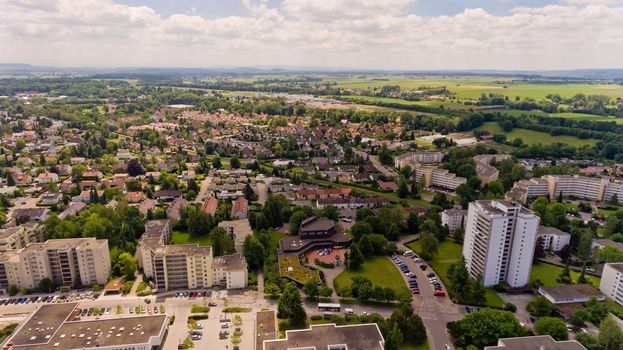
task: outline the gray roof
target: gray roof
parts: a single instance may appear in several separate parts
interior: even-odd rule
[[[348,350],[383,350],[384,340],[376,324],[368,324],[337,326],[334,324],[328,324],[324,325],[312,325],[310,329],[286,331],[286,339],[272,340],[264,341],[263,350],[283,350],[303,348],[328,349],[332,345],[346,345]]]
[[[543,336],[534,336],[499,339],[498,346],[485,347],[485,350],[539,350],[543,349],[548,350],[585,350],[587,349],[575,340],[565,341],[557,341],[548,335]]]

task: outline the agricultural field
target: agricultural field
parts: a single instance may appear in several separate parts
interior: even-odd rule
[[[531,115],[547,117],[552,117],[565,118],[577,120],[583,120],[611,122],[615,122],[618,124],[623,124],[623,118],[617,118],[597,115],[580,113],[575,113],[565,112],[552,114],[544,112],[537,112],[517,110],[506,110],[502,111],[498,111],[502,114],[513,116]]]
[[[513,98],[517,96],[524,98],[528,97],[538,99],[544,98],[547,94],[557,94],[563,97],[571,97],[578,93],[610,96],[614,98],[618,96],[623,96],[623,86],[611,84],[546,84],[523,82],[514,82],[512,78],[492,77],[409,77],[403,76],[365,77],[326,77],[324,81],[334,81],[338,87],[362,89],[380,87],[388,85],[398,85],[406,89],[417,89],[421,87],[438,87],[445,86],[450,91],[456,94],[459,99],[478,99],[482,93],[487,94],[491,93],[504,95]]]
[[[577,147],[585,145],[594,145],[600,140],[594,139],[580,139],[576,137],[567,135],[561,135],[553,136],[548,133],[524,129],[515,128],[509,132],[504,132],[497,122],[487,122],[479,129],[488,131],[491,135],[500,134],[504,135],[511,141],[517,138],[521,138],[525,144],[531,145],[532,144],[541,144],[562,143]]]
[[[471,106],[465,105],[461,103],[448,101],[411,101],[402,99],[394,98],[379,97],[369,96],[347,95],[341,97],[348,98],[355,100],[368,101],[372,103],[376,102],[387,103],[402,104],[400,105],[410,106],[414,105],[418,106],[434,108],[438,108],[442,106],[444,109],[451,110],[469,110],[478,109],[478,106]]]
[[[385,257],[373,257],[364,261],[364,262],[357,270],[351,271],[344,271],[337,276],[333,281],[336,289],[350,286],[352,283],[352,278],[358,276],[366,277],[371,281],[374,286],[387,287],[391,288],[398,294],[403,293],[410,294],[400,273],[389,259]]]

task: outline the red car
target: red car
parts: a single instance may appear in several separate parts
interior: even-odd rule
[[[412,289],[412,293],[415,294],[420,294],[420,290],[418,289]]]
[[[446,295],[445,291],[441,290],[438,290],[434,292],[434,296],[444,296]]]

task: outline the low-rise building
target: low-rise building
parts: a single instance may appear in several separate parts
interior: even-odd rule
[[[532,336],[509,338],[502,338],[498,340],[498,344],[495,346],[489,346],[484,348],[484,350],[586,350],[586,348],[575,340],[557,341],[549,335],[542,335],[540,336]]]
[[[364,324],[337,326],[335,324],[313,325],[308,329],[294,330],[286,331],[286,336],[282,339],[265,340],[263,344],[263,350],[292,350],[297,349],[306,350],[317,349],[340,350],[352,349],[353,350],[383,350],[385,342],[383,337],[376,323]]]
[[[460,177],[453,173],[451,173],[447,170],[436,167],[426,166],[416,168],[416,182],[424,181],[424,186],[428,188],[435,187],[447,190],[454,191],[459,186],[467,182],[467,178]]]
[[[356,209],[364,207],[367,208],[377,208],[381,206],[389,204],[391,202],[388,198],[382,197],[365,198],[359,197],[351,197],[347,198],[328,198],[318,199],[316,202],[316,206],[321,209],[329,206],[333,206],[339,209]]]
[[[242,219],[247,218],[248,214],[248,201],[247,199],[243,197],[239,197],[232,202],[231,217],[233,218]]]
[[[454,231],[458,228],[465,228],[465,218],[467,214],[467,210],[455,209],[445,209],[441,214],[441,222],[442,226],[447,226],[450,232]]]
[[[62,197],[63,197],[61,193],[44,193],[41,197],[41,204],[44,205],[55,205],[59,203],[62,199]]]
[[[213,258],[213,285],[217,285],[222,288],[231,289],[241,289],[247,287],[248,275],[247,264],[245,258],[240,254],[234,254],[232,255],[221,256]]]
[[[237,253],[242,253],[243,249],[244,242],[247,236],[252,236],[253,232],[248,219],[241,219],[239,220],[223,221],[219,222],[218,227],[224,228],[232,239],[234,240],[235,245],[235,249]]]
[[[600,291],[608,297],[616,302],[620,305],[623,305],[623,263],[609,263],[604,265],[600,285]]]
[[[49,209],[45,208],[17,208],[12,213],[12,218],[17,219],[24,219],[28,221],[43,221],[47,219],[49,213]]]
[[[435,151],[429,152],[416,152],[408,153],[395,157],[394,162],[394,166],[399,169],[404,166],[407,165],[413,166],[418,163],[424,164],[439,163],[443,160],[444,154],[443,152]]]
[[[552,227],[548,227],[541,225],[538,230],[537,235],[537,244],[540,244],[543,250],[546,251],[550,249],[554,252],[558,252],[565,246],[570,244],[571,235],[556,228]]]
[[[598,290],[588,284],[570,284],[568,285],[555,286],[543,287],[545,286],[539,287],[538,292],[551,302],[553,304],[578,303],[582,303],[586,302],[590,299],[595,298],[599,301],[605,300],[605,296]]]

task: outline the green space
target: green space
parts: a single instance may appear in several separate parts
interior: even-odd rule
[[[398,270],[391,261],[386,257],[373,257],[364,261],[364,262],[357,270],[349,271],[344,271],[337,276],[333,281],[335,289],[338,290],[344,287],[349,287],[352,283],[352,278],[359,276],[367,278],[371,281],[372,285],[382,287],[388,287],[393,289],[398,295],[402,293],[409,293],[403,278]]]
[[[511,116],[534,115],[539,116],[552,117],[565,118],[577,120],[603,121],[606,122],[615,122],[618,124],[623,124],[623,118],[618,118],[596,115],[591,114],[579,113],[564,112],[551,114],[549,113],[538,111],[512,110],[503,110],[505,111],[500,111],[500,113]]]
[[[413,101],[396,98],[370,96],[350,95],[340,96],[348,100],[357,101],[364,101],[370,103],[389,103],[402,105],[407,106],[413,106],[413,105],[425,107],[436,108],[443,106],[444,109],[451,110],[461,110],[480,109],[480,107],[471,105],[465,105],[461,103],[449,101]]]
[[[543,286],[554,286],[563,285],[563,283],[558,282],[557,279],[563,271],[563,267],[553,265],[541,262],[534,264],[532,266],[530,281],[531,283],[537,280],[539,280]],[[598,288],[600,284],[600,278],[587,274],[586,275],[585,275],[587,279],[594,287]],[[575,271],[571,270],[570,274],[574,282],[577,282],[580,272]]]
[[[585,145],[595,145],[599,140],[593,138],[589,139],[581,139],[573,136],[565,135],[561,135],[553,136],[548,133],[526,129],[514,128],[512,131],[508,132],[503,131],[500,125],[496,122],[487,122],[479,129],[488,131],[491,135],[500,134],[504,135],[511,141],[517,138],[521,138],[525,144],[531,145],[532,144],[541,144],[562,143],[577,147]]]
[[[247,313],[252,311],[252,309],[251,308],[237,307],[227,307],[229,308],[224,308],[223,311],[225,313]]]
[[[442,281],[444,285],[449,285],[447,278],[447,273],[450,266],[461,258],[462,254],[462,245],[457,243],[452,240],[447,239],[439,243],[438,250],[433,256],[432,260],[428,262]],[[487,306],[502,307],[506,304],[496,292],[489,287],[486,291]],[[421,250],[421,246],[419,241],[416,241],[409,244],[407,246],[420,255]]]
[[[599,84],[535,83],[528,81],[519,81],[512,77],[502,78],[481,76],[465,77],[425,77],[403,76],[360,76],[356,77],[328,77],[323,80],[336,82],[338,87],[358,89],[375,88],[390,85],[398,85],[402,88],[415,90],[425,87],[433,88],[445,86],[450,92],[455,93],[459,99],[478,99],[482,93],[487,94],[491,93],[504,95],[513,98],[517,96],[524,98],[528,97],[538,99],[544,98],[549,94],[557,94],[563,97],[571,97],[578,93],[610,96],[614,98],[623,95],[623,86],[612,84]]]
[[[399,348],[399,350],[428,350],[429,348],[428,342],[424,342],[423,344],[419,345],[406,344],[402,344]]]
[[[198,236],[192,235],[187,232],[177,231],[173,231],[171,236],[172,244],[198,244],[201,246],[211,246],[212,242],[208,236]]]
[[[320,277],[318,271],[311,269],[301,265],[298,257],[293,255],[294,256],[279,256],[279,265],[280,275],[284,277],[288,278],[300,284],[304,284],[311,280],[317,282],[318,284],[321,282]]]
[[[209,313],[210,309],[208,306],[201,306],[195,305],[193,304],[191,308],[191,313]]]

